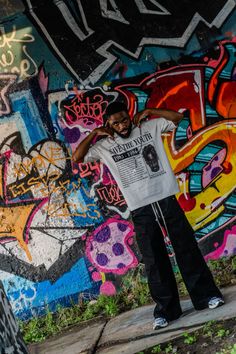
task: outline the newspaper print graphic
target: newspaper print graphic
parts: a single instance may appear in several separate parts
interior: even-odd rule
[[[132,184],[152,178],[153,178],[165,173],[164,169],[158,156],[152,136],[150,132],[143,132],[145,133],[135,138],[131,139],[126,143],[122,144],[119,144],[115,141],[114,145],[110,148],[110,152],[118,170],[122,184],[124,188],[128,188]]]

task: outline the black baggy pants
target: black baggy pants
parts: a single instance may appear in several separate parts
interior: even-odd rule
[[[177,319],[182,313],[176,281],[165,243],[163,235],[153,210],[153,206],[151,204],[132,211],[132,216],[136,234],[137,243],[144,262],[148,280],[148,283],[151,295],[156,304],[154,311],[154,317],[164,316],[169,320]],[[168,230],[168,234],[174,250],[177,263],[185,284],[190,296],[195,309],[200,310],[207,307],[209,299],[214,296],[222,297],[221,293],[215,284],[213,277],[202,255],[194,236],[194,232],[185,215],[174,196],[171,196],[158,202],[165,220],[165,223]],[[163,217],[159,220],[162,224]]]

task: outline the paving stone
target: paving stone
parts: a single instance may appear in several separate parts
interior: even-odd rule
[[[236,317],[236,287],[222,289],[227,304],[214,310],[207,309],[200,311],[195,311],[193,308],[190,300],[180,301],[185,314],[178,320],[173,322],[166,328],[156,331],[152,331],[152,318],[153,306],[147,306],[127,312],[109,321],[104,329],[103,334],[99,342],[97,353],[102,354],[132,354],[150,347],[170,340],[179,336],[185,332],[195,330],[205,323],[211,320],[221,320]]]
[[[160,332],[156,333],[152,336],[148,336],[138,340],[131,341],[127,343],[113,345],[106,348],[101,348],[96,351],[96,354],[133,354],[151,347],[165,342],[170,341],[178,337],[183,333],[183,329],[179,329],[179,330],[161,333]],[[187,331],[190,332],[199,328],[201,328],[201,326]]]
[[[202,311],[195,311],[190,300],[182,300],[181,304],[184,314],[179,320],[173,322],[167,327],[157,331],[152,330],[153,311],[154,305],[144,306],[124,313],[111,320],[106,324],[103,320],[94,321],[86,325],[79,325],[40,344],[33,345],[29,346],[30,354],[89,354],[93,353],[100,354],[133,354],[158,344],[169,341],[179,336],[184,332],[188,331],[192,331],[199,328],[205,323],[211,320],[219,320],[232,318],[236,317],[236,286],[222,289],[226,301],[225,305],[214,310],[206,309]]]
[[[154,305],[147,305],[124,313],[109,321],[104,329],[103,334],[99,342],[99,346],[109,344],[109,343],[129,340],[131,338],[135,339],[136,338],[143,337],[144,334],[148,336],[157,332],[152,330],[153,315]],[[193,311],[192,304],[190,300],[185,300],[181,302],[182,307],[185,312],[185,317],[189,312]],[[169,325],[167,329],[179,327],[176,320],[173,324]],[[166,331],[166,328],[159,330],[158,332]]]
[[[90,325],[82,329],[78,326],[72,328],[65,333],[64,332],[41,343],[28,346],[30,354],[88,354],[92,352],[99,338],[106,323],[105,321],[99,321]]]

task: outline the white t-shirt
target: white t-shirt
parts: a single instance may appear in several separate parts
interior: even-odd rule
[[[128,138],[123,138],[115,134],[114,139],[107,137],[95,143],[89,150],[84,159],[85,162],[96,160],[100,160],[108,166],[118,185],[131,211],[175,194],[179,192],[179,189],[176,178],[173,172],[164,149],[161,134],[168,131],[172,131],[176,127],[174,123],[163,118],[158,118],[149,121],[143,122],[140,128],[133,127],[131,134]]]

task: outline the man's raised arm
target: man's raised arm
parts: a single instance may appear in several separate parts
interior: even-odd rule
[[[88,135],[81,143],[80,142],[76,149],[72,155],[72,161],[75,162],[83,162],[85,156],[88,152],[90,147],[93,140],[96,136],[109,136],[113,137],[113,134],[109,128],[105,127],[99,127],[101,128],[96,128],[91,132]]]

